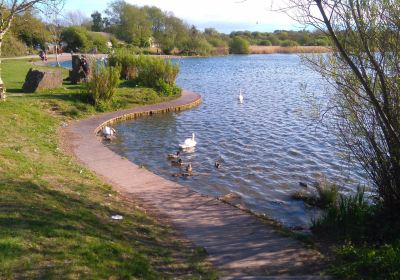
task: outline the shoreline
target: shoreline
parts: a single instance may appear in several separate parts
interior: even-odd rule
[[[183,186],[163,178],[147,170],[140,167],[116,154],[106,147],[95,134],[105,125],[145,115],[189,109],[201,103],[201,96],[195,92],[183,91],[181,97],[172,101],[97,115],[84,120],[71,122],[66,128],[62,128],[61,134],[69,137],[63,139],[72,152],[79,161],[125,195],[133,196],[143,202],[147,208],[166,218],[182,233],[197,246],[204,247],[209,254],[210,259],[219,270],[228,276],[236,275],[245,276],[263,275],[267,269],[270,274],[281,275],[282,270],[288,271],[294,275],[318,275],[317,263],[321,261],[321,254],[317,251],[305,248],[301,243],[289,237],[285,237],[270,225],[265,224],[256,217],[215,198],[202,195]]]

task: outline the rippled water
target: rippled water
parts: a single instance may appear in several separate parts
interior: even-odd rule
[[[343,184],[351,177],[357,181],[362,180],[362,173],[356,168],[349,168],[348,164],[338,156],[338,152],[335,148],[335,138],[309,119],[307,100],[301,90],[301,84],[307,84],[307,91],[320,95],[326,86],[320,76],[302,65],[298,55],[269,55],[237,56],[181,59],[177,61],[182,67],[177,83],[184,88],[198,92],[204,97],[204,103],[199,107],[188,111],[149,116],[117,125],[118,139],[110,146],[113,150],[138,164],[143,164],[155,173],[180,183],[207,195],[219,196],[234,191],[242,196],[247,206],[256,211],[262,212],[289,226],[307,226],[314,213],[301,202],[290,199],[290,193],[301,189],[298,181],[311,182],[318,180],[323,176]],[[185,179],[172,177],[171,174],[179,172],[179,168],[171,166],[166,158],[167,154],[177,151],[178,144],[190,137],[192,132],[196,133],[197,146],[193,153],[187,153],[182,156],[184,162],[192,163],[195,176]],[[244,93],[244,103],[239,105],[238,94],[240,87]],[[215,160],[221,160],[223,166],[219,169],[213,168]]]

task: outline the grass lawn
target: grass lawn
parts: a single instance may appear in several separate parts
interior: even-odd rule
[[[85,102],[86,98],[82,86],[65,84],[61,89],[35,94],[23,94],[20,90],[27,72],[31,64],[26,61],[11,60],[2,62],[2,73],[8,92],[7,101],[0,104],[0,279],[167,279],[171,278],[186,279],[216,279],[216,273],[205,260],[205,252],[200,248],[194,248],[184,241],[168,226],[161,223],[149,215],[135,202],[121,196],[69,156],[63,153],[58,146],[57,130],[62,122],[72,118],[80,118],[96,113],[96,108]],[[151,89],[131,88],[121,88],[111,105],[101,110],[110,110],[163,101]],[[120,214],[125,218],[121,221],[115,221],[109,218],[114,214]]]

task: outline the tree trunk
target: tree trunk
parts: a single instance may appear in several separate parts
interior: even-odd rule
[[[1,53],[2,46],[2,42],[4,33],[2,34],[0,34],[0,101],[5,101],[6,97],[6,92],[5,88],[4,83],[1,78],[1,64],[2,60],[1,57],[2,51]]]

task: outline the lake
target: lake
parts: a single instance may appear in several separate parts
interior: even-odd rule
[[[112,150],[137,164],[142,164],[151,171],[206,195],[219,196],[234,192],[241,196],[247,207],[255,211],[263,213],[287,226],[308,226],[317,212],[301,202],[290,198],[291,193],[302,190],[299,181],[311,184],[324,178],[339,184],[346,190],[354,188],[357,182],[365,181],[361,169],[350,165],[340,154],[335,136],[310,118],[310,103],[304,91],[311,93],[321,100],[327,85],[319,74],[302,65],[299,56],[292,54],[275,54],[271,55],[251,55],[202,58],[190,58],[174,60],[181,68],[177,81],[181,87],[200,93],[205,101],[200,107],[186,111],[148,116],[115,125],[119,138],[109,146]],[[182,154],[183,162],[192,164],[195,176],[187,178],[175,178],[170,175],[181,171],[166,159],[167,154],[176,152],[179,144],[191,136],[193,131],[196,135],[197,145],[194,152]],[[240,105],[238,98],[240,88],[243,90],[244,102]],[[221,161],[221,168],[217,169],[213,166],[216,160]]]

